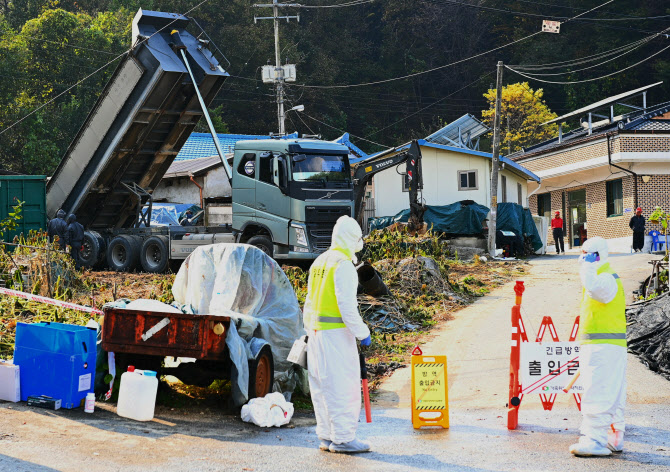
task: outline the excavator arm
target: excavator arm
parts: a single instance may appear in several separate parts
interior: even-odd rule
[[[356,167],[354,173],[354,217],[362,226],[364,197],[366,187],[374,175],[389,168],[405,163],[405,172],[408,177],[408,183],[410,212],[409,225],[411,231],[420,229],[423,225],[423,216],[425,209],[419,198],[419,192],[423,187],[421,157],[420,146],[416,140],[410,144],[410,148],[391,157],[378,159],[372,162],[363,162]]]

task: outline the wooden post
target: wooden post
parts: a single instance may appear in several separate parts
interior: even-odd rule
[[[488,224],[488,247],[491,257],[495,257],[496,249],[496,226],[497,204],[500,141],[501,102],[502,92],[503,61],[499,61],[497,65],[497,72],[496,95],[494,123],[492,163],[492,167],[490,189],[490,218]]]

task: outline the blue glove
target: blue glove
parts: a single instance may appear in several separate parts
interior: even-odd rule
[[[598,253],[588,253],[584,255],[584,261],[587,262],[592,263],[597,262],[600,260],[599,255]]]
[[[361,346],[367,347],[370,346],[371,342],[371,337],[370,335],[364,339],[360,341]]]

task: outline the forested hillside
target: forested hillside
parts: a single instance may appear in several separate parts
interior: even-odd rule
[[[467,112],[479,117],[489,104],[483,95],[494,85],[496,61],[525,66],[525,71],[535,75],[531,80],[506,69],[504,83],[528,82],[533,89],[543,88],[548,109],[560,114],[604,97],[667,78],[670,67],[670,51],[664,51],[630,69],[626,69],[670,45],[666,35],[651,36],[670,27],[670,3],[657,0],[614,0],[584,15],[607,0],[305,0],[305,5],[319,8],[284,9],[286,13],[300,14],[300,22],[280,23],[282,61],[297,64],[298,80],[288,88],[289,105],[304,104],[304,113],[288,113],[287,130],[321,134],[329,140],[349,131],[353,141],[366,151],[375,151],[426,135],[445,123]],[[231,75],[213,105],[221,130],[237,133],[266,134],[277,129],[275,96],[271,85],[260,82],[260,67],[274,60],[272,21],[254,22],[254,15],[269,16],[271,11],[253,8],[253,0],[166,1],[162,0],[0,0],[0,167],[27,173],[51,174],[117,64],[119,54],[130,47],[130,21],[138,8],[184,13],[189,10],[231,63],[221,62]],[[522,39],[540,30],[542,19],[563,20],[560,34],[542,33]],[[670,80],[650,92],[650,103],[670,100]],[[20,122],[22,118],[88,75],[88,79]],[[616,73],[599,80],[573,84],[538,83],[535,78],[558,82],[580,81]],[[497,47],[502,49],[465,61],[461,61]],[[346,86],[382,81],[375,85]],[[409,75],[405,80],[386,80]]]

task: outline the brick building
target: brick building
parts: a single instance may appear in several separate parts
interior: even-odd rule
[[[668,115],[670,102],[651,107],[646,107],[646,91],[655,84],[606,99],[553,120],[560,124],[558,137],[522,150],[508,157],[520,164],[541,178],[541,183],[528,181],[529,206],[533,214],[551,217],[559,210],[563,218],[566,249],[580,246],[586,238],[596,236],[608,238],[611,251],[629,252],[632,244],[632,232],[629,227],[629,221],[638,205],[643,208],[643,215],[647,220],[656,205],[670,211],[670,120]],[[563,122],[580,117],[580,127],[563,134]],[[628,104],[636,96],[643,96],[642,108]],[[646,234],[655,229],[662,233],[661,228],[647,221]],[[613,113],[625,107],[635,111],[617,116]],[[646,236],[645,251],[650,247],[651,238]],[[553,244],[553,237],[549,228],[548,244]],[[555,250],[551,245],[547,251]]]

